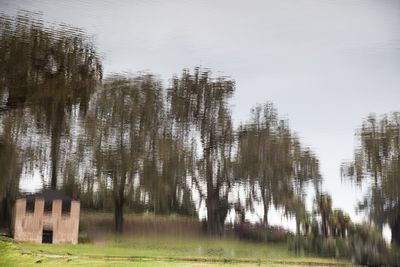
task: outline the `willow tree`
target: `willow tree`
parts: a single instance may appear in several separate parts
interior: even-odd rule
[[[184,135],[184,133],[179,127],[175,127],[174,121],[166,110],[162,115],[159,134],[156,149],[145,158],[140,176],[140,187],[138,192],[140,195],[140,190],[144,193],[148,195],[148,203],[144,203],[150,210],[157,214],[169,214],[174,213],[189,216],[193,216],[197,215],[196,209],[192,198],[191,185],[187,182],[189,177],[194,171],[195,152],[189,144],[187,139]]]
[[[343,164],[342,169],[342,173],[345,177],[349,177],[359,185],[366,181],[370,186],[370,190],[363,203],[360,204],[360,208],[368,213],[370,217],[380,230],[383,224],[388,223],[392,232],[392,241],[400,245],[400,139],[400,113],[396,112],[389,115],[385,115],[378,119],[375,115],[371,115],[365,120],[357,134],[359,138],[359,146],[355,151],[353,161]]]
[[[316,196],[320,194],[320,186],[322,181],[320,171],[318,158],[310,148],[302,146],[300,140],[296,136],[292,138],[293,167],[292,177],[293,179],[293,189],[294,193],[293,197],[288,199],[288,203],[293,205],[288,207],[285,203],[285,211],[288,213],[294,213],[296,218],[296,225],[297,233],[300,234],[300,225],[304,225],[309,219],[309,215],[306,210],[305,205],[305,199],[306,195],[305,191],[305,187],[311,183],[313,184]]]
[[[299,229],[301,214],[305,213],[304,203],[303,205],[304,184],[309,181],[320,177],[318,161],[309,149],[302,148],[299,141],[291,132],[286,121],[278,119],[278,114],[272,103],[265,103],[267,104],[257,106],[251,110],[251,118],[250,122],[242,126],[239,131],[238,150],[238,163],[241,177],[250,184],[251,190],[253,197],[257,202],[258,193],[260,195],[264,210],[264,225],[268,227],[268,212],[272,204],[277,208],[282,207],[286,213],[295,213]]]
[[[351,220],[349,215],[344,212],[340,209],[334,209],[331,214],[330,217],[329,225],[331,230],[330,231],[332,236],[337,237],[339,236],[343,238],[346,238],[346,234],[350,225],[351,225]]]
[[[314,211],[321,216],[321,230],[324,237],[327,238],[329,234],[329,222],[331,221],[332,211],[332,200],[330,195],[325,193],[321,193],[315,197],[314,204]]]
[[[117,233],[123,233],[123,211],[126,200],[127,184],[140,174],[145,159],[151,155],[156,148],[159,130],[159,119],[163,109],[161,84],[152,75],[143,75],[132,78],[128,78],[120,76],[112,77],[105,81],[104,87],[98,90],[91,104],[86,121],[86,126],[88,142],[92,150],[93,164],[87,167],[96,170],[95,176],[97,180],[109,186],[112,192],[114,202],[115,228]]]
[[[211,78],[211,73],[207,70],[203,71],[197,67],[192,74],[189,70],[184,70],[180,77],[174,77],[172,80],[172,85],[168,92],[171,113],[176,122],[188,133],[191,132],[198,137],[201,144],[201,154],[198,160],[197,172],[193,174],[198,183],[196,184],[205,184],[206,191],[199,194],[205,198],[207,210],[207,225],[208,233],[212,235],[221,235],[223,232],[225,220],[229,209],[228,196],[232,183],[232,148],[234,141],[234,137],[231,117],[231,113],[228,107],[228,101],[235,91],[234,82],[223,77]]]
[[[54,190],[57,186],[57,177],[59,170],[60,147],[63,134],[67,131],[68,120],[70,119],[71,111],[76,108],[84,113],[91,95],[102,74],[101,63],[93,45],[88,40],[80,29],[63,26],[53,28],[47,26],[33,14],[20,12],[16,18],[0,17],[0,93],[7,95],[6,105],[3,110],[29,107],[29,111],[36,117],[37,125],[44,130],[45,135],[50,137],[51,178],[49,183]],[[47,161],[42,163],[47,165]]]
[[[19,143],[21,140],[21,132],[22,126],[20,121],[16,121],[10,115],[2,120],[2,132],[0,135],[0,226],[11,227],[11,221],[12,209],[14,201],[17,196],[19,187],[20,177],[22,170],[22,154],[18,153],[20,148]]]

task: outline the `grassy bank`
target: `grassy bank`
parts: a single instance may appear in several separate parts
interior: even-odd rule
[[[164,236],[166,235],[178,237],[185,237],[189,236],[194,237],[198,237],[203,236],[203,231],[201,222],[196,218],[192,218],[174,215],[155,215],[151,213],[144,213],[138,214],[130,212],[126,212],[124,216],[124,236]],[[104,212],[82,211],[80,218],[80,228],[81,234],[86,234],[88,239],[92,241],[102,241],[104,237],[114,234],[114,214],[110,212]]]
[[[119,266],[232,266],[339,266],[348,265],[349,262],[312,257],[298,257],[288,250],[287,243],[259,243],[240,241],[228,233],[224,239],[217,239],[207,238],[202,231],[202,225],[197,219],[178,216],[163,216],[148,214],[141,214],[127,213],[125,217],[125,232],[123,237],[116,238],[113,233],[113,213],[89,212],[83,211],[80,220],[81,234],[87,237],[80,240],[87,242],[76,245],[59,245],[37,244],[18,242],[8,238],[0,238],[0,266]]]
[[[349,262],[309,257],[297,257],[288,251],[285,244],[265,244],[245,242],[234,240],[219,240],[203,238],[172,238],[168,237],[150,238],[142,237],[138,238],[120,239],[110,238],[102,244],[56,245],[34,244],[17,242],[3,237],[0,241],[0,266],[42,266],[54,266],[58,264],[62,266],[205,266],[218,266],[222,265],[247,266],[335,266],[351,265]]]

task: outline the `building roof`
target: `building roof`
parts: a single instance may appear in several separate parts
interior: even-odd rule
[[[42,198],[46,201],[61,200],[67,200],[69,201],[74,200],[71,197],[67,196],[64,192],[57,190],[56,190],[45,189],[41,191],[33,194],[31,193],[23,193],[21,194],[21,198],[25,198],[28,200],[33,200],[37,198]]]

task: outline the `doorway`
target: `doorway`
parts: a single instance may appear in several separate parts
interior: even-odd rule
[[[53,230],[50,230],[46,229],[48,230],[43,229],[42,238],[42,243],[51,243],[49,244],[53,243]]]

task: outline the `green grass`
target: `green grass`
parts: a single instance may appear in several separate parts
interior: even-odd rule
[[[298,257],[288,251],[285,244],[265,244],[245,242],[236,240],[222,240],[203,238],[193,238],[145,237],[130,238],[120,239],[111,238],[102,244],[56,245],[23,243],[4,238],[0,238],[0,266],[119,266],[225,266],[229,265],[238,266],[325,266],[337,266],[350,265],[350,262],[310,257]]]

